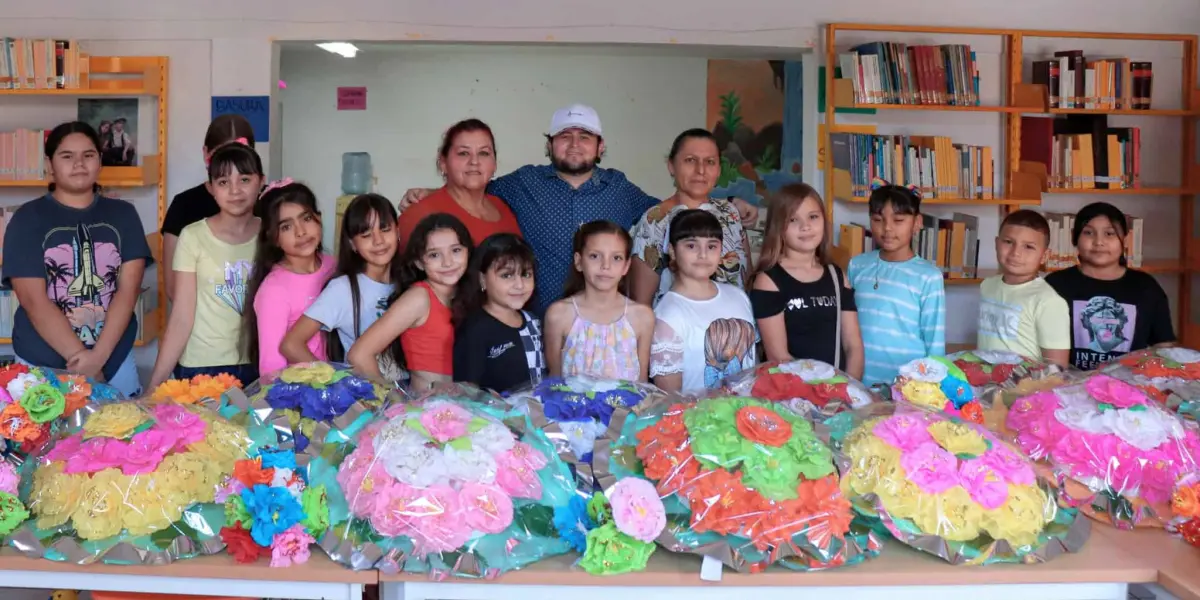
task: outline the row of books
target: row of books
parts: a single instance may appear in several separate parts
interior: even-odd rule
[[[937,265],[946,279],[970,279],[978,276],[979,251],[980,246],[978,217],[956,212],[948,219],[922,213],[922,228],[915,233],[912,240],[912,248],[915,254]],[[868,226],[853,223],[840,226],[839,245],[852,256],[871,251],[876,248]]]
[[[1065,269],[1076,265],[1078,261],[1078,252],[1072,241],[1072,234],[1076,221],[1076,215],[1069,213],[1055,213],[1049,212],[1044,214],[1050,226],[1049,255],[1045,265],[1046,269],[1051,270]],[[1129,267],[1138,268],[1142,266],[1143,258],[1144,225],[1143,218],[1126,215],[1126,224],[1128,235],[1126,235],[1124,253]]]
[[[1020,160],[1041,163],[1046,167],[1049,187],[1056,189],[1136,189],[1142,187],[1140,154],[1141,146],[1140,127],[1108,127],[1104,115],[1071,115],[1064,118],[1023,117],[1021,123]]]
[[[42,180],[46,178],[44,155],[44,147],[49,131],[37,129],[19,129],[14,131],[0,132],[0,181],[17,181]]]
[[[1132,61],[1127,58],[1115,58],[1090,60],[1079,50],[1056,52],[1053,59],[1034,61],[1032,73],[1032,83],[1045,85],[1048,90],[1049,108],[1064,108],[1112,110],[1120,109],[1149,110],[1151,106],[1153,80],[1152,63],[1147,61]]]
[[[975,53],[970,46],[958,44],[910,46],[895,42],[873,42],[854,47],[851,52],[839,54],[839,67],[843,78],[852,80],[856,104],[905,104],[979,106],[979,74]]]
[[[13,330],[15,314],[19,304],[16,296],[12,288],[0,288],[0,338],[11,339]],[[143,287],[134,308],[134,315],[138,323],[137,340],[143,340],[143,329],[147,316],[152,314],[157,307],[157,295],[146,293],[149,289]]]
[[[935,136],[884,135],[841,132],[835,132],[830,135],[832,168],[849,172],[851,182],[849,190],[834,189],[834,198],[840,198],[869,196],[871,179],[878,177],[898,185],[918,185],[924,198],[991,199],[996,192],[994,160],[991,147],[954,143],[949,137]]]
[[[78,43],[73,40],[7,38],[0,38],[0,89],[79,89],[88,71],[88,61],[81,59]]]

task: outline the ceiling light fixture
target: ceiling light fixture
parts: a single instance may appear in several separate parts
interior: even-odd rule
[[[351,58],[355,57],[359,50],[357,47],[350,43],[344,42],[333,42],[329,43],[319,43],[317,46],[329,52],[340,55],[347,58]]]

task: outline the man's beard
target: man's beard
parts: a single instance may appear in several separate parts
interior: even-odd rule
[[[583,175],[593,171],[597,163],[595,159],[582,162],[577,165],[572,165],[565,161],[559,159],[555,157],[551,157],[551,163],[556,171],[565,175],[574,176]]]

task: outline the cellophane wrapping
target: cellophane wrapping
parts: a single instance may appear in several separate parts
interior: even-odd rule
[[[950,354],[947,358],[963,371],[976,399],[981,403],[985,417],[985,425],[994,430],[998,425],[992,417],[1004,410],[992,410],[998,403],[1008,407],[1020,396],[1063,385],[1083,378],[1083,373],[1072,368],[1065,368],[1053,363],[1020,355],[1012,352],[981,350],[977,349]]]
[[[569,549],[553,525],[554,508],[568,503],[577,490],[569,469],[556,453],[554,445],[526,416],[497,397],[465,384],[442,384],[406,403],[393,403],[359,434],[355,449],[340,466],[337,478],[348,500],[351,519],[347,524],[333,527],[322,544],[334,558],[356,569],[378,568],[386,572],[428,573],[433,580],[454,577],[491,578]],[[520,423],[521,434],[508,424]]]
[[[671,551],[711,556],[737,571],[758,572],[773,564],[804,571],[857,563],[879,552],[880,542],[865,524],[855,523],[850,502],[841,489],[829,447],[818,438],[811,423],[781,403],[729,396],[659,406],[627,422],[611,456],[611,470],[621,481],[630,476],[653,481],[665,507],[667,523],[657,542]]]
[[[33,516],[10,537],[8,542],[27,555],[80,564],[162,564],[180,559],[219,552],[225,546],[218,534],[225,521],[224,507],[215,500],[217,492],[233,474],[236,461],[253,456],[270,434],[263,428],[236,424],[201,404],[128,402],[85,406],[82,425],[49,443],[42,454],[26,462],[22,470],[21,493]]]
[[[1174,412],[1193,422],[1200,419],[1200,351],[1181,347],[1160,348],[1151,348],[1127,354],[1099,368],[1099,372],[1138,387],[1142,392]]]
[[[1136,526],[1162,527],[1171,516],[1169,502],[1177,481],[1197,470],[1197,458],[1200,454],[1200,436],[1178,416],[1167,411],[1135,387],[1103,374],[1096,374],[1081,382],[1024,396],[1016,400],[1005,418],[1005,429],[1025,454],[1047,466],[1067,494],[1088,515],[1121,528]]]
[[[219,411],[225,406],[233,402],[227,395],[237,393],[243,386],[243,382],[229,374],[222,373],[215,375],[200,374],[188,379],[170,379],[159,385],[150,395],[149,399],[154,402],[171,402],[179,404],[204,404]]]
[[[784,403],[796,413],[818,419],[865,407],[880,400],[867,386],[825,362],[813,360],[798,360],[787,362],[769,362],[730,376],[723,383],[718,395],[734,395]]]
[[[1200,547],[1200,473],[1194,472],[1186,475],[1179,481],[1172,495],[1171,506],[1171,518],[1166,527],[1171,532],[1177,535],[1190,544]]]
[[[14,530],[29,517],[29,512],[21,500],[19,491],[20,477],[16,466],[6,457],[0,457],[0,537],[6,536]]]
[[[941,412],[978,424],[983,424],[985,420],[983,405],[977,398],[965,372],[948,357],[940,356],[931,356],[911,361],[902,366],[891,387],[892,399],[897,402],[907,403],[922,408]]]
[[[559,452],[560,456],[572,469],[576,476],[578,489],[587,497],[614,482],[607,475],[609,448],[620,432],[626,415],[640,405],[665,401],[667,393],[650,384],[585,376],[548,377],[537,384],[506,395],[505,400],[512,406],[529,417],[534,426],[539,428],[559,449],[568,448],[569,452]]]
[[[853,500],[854,509],[900,542],[942,558],[954,564],[1027,563],[1045,561],[1065,551],[1077,551],[1090,533],[1087,519],[1078,518],[1077,510],[1060,505],[1057,489],[1044,479],[1039,479],[1031,462],[983,426],[945,413],[903,403],[877,405],[856,415],[861,421],[842,438],[834,440],[842,476],[842,491]]]
[[[78,426],[79,410],[89,403],[103,404],[126,400],[116,388],[85,377],[51,369],[15,364],[0,367],[0,440],[3,444],[3,454],[11,457],[18,465],[27,457],[35,453],[59,431],[65,428]]]

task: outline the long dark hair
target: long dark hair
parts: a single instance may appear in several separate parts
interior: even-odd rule
[[[264,209],[256,244],[255,257],[243,306],[241,343],[251,364],[257,365],[259,357],[259,341],[256,312],[253,307],[255,297],[264,280],[274,267],[286,258],[278,243],[281,207],[285,204],[297,204],[320,219],[320,213],[315,195],[309,187],[301,183],[292,183],[270,189],[262,197],[259,202]],[[319,262],[323,254],[323,244],[318,240],[316,255]]]
[[[498,233],[488,237],[472,252],[469,265],[454,303],[454,321],[456,325],[462,322],[467,316],[481,310],[486,303],[487,297],[481,281],[491,269],[511,269],[519,273],[524,270],[531,272],[536,271],[536,257],[531,247],[520,236],[509,233]]]
[[[361,293],[358,276],[366,271],[366,260],[354,249],[353,240],[364,233],[369,232],[376,223],[382,229],[390,228],[394,233],[398,216],[396,209],[386,197],[378,194],[369,193],[356,196],[348,206],[343,216],[339,237],[337,260],[334,277],[346,276],[350,288],[354,335],[355,339],[361,335]],[[326,349],[340,348],[341,343],[336,331],[328,331],[326,335]],[[393,257],[390,266],[390,280],[394,285],[399,279],[399,270],[401,263]],[[330,351],[331,360],[335,360],[335,352]],[[342,353],[349,349],[341,348]]]
[[[1078,248],[1078,242],[1086,226],[1093,220],[1099,217],[1104,217],[1110,221],[1121,242],[1121,255],[1117,264],[1125,268],[1129,263],[1125,254],[1125,241],[1128,234],[1128,223],[1125,215],[1120,209],[1113,205],[1105,202],[1094,202],[1083,207],[1076,215],[1072,232],[1072,245]]]
[[[253,128],[250,122],[244,116],[233,114],[224,114],[216,117],[211,121],[206,131],[203,144],[205,149],[210,153],[214,152],[222,145],[242,139],[246,140],[245,144],[251,148],[255,147],[255,138]]]
[[[564,288],[563,297],[570,297],[583,291],[586,286],[585,278],[580,270],[574,266],[574,254],[582,255],[589,239],[595,235],[608,234],[616,235],[624,241],[627,260],[632,249],[632,239],[626,230],[614,222],[603,220],[598,220],[581,225],[574,234],[573,245],[572,264]],[[627,295],[628,271],[618,284],[618,290],[623,295]]]
[[[427,273],[416,265],[422,261],[425,253],[429,236],[438,230],[450,230],[456,234],[460,243],[470,251],[473,247],[472,239],[466,226],[454,216],[444,213],[437,213],[426,216],[419,221],[409,236],[399,259],[393,261],[400,264],[395,270],[395,288],[388,302],[389,307],[406,291],[415,284],[427,279]],[[392,344],[390,351],[397,365],[402,368],[406,365],[398,337]],[[456,286],[455,297],[461,292],[466,277],[465,273]]]
[[[249,146],[238,142],[231,142],[221,146],[211,155],[207,171],[210,183],[235,171],[240,174],[251,174],[263,177],[264,173],[261,159],[257,152]]]
[[[52,161],[54,154],[68,136],[78,133],[84,135],[92,142],[97,153],[99,153],[102,146],[100,136],[92,126],[82,121],[63,122],[50,131],[44,143],[44,153],[46,158]],[[53,181],[48,184],[48,190],[52,192],[56,190],[56,185]],[[99,183],[93,183],[93,192],[98,192],[100,188]]]

